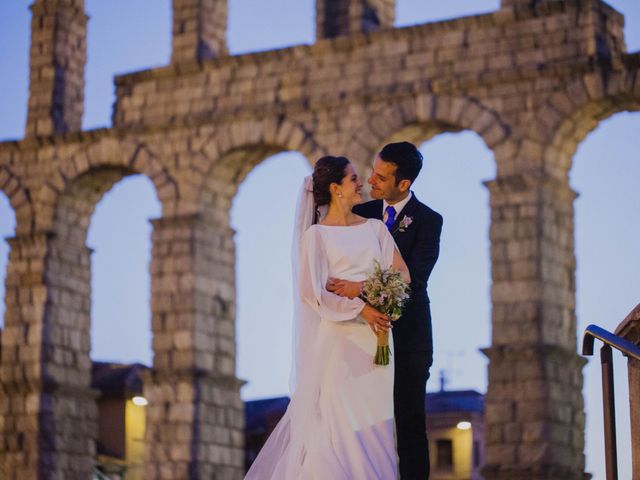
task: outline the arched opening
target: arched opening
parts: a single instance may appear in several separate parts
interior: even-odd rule
[[[469,130],[458,133],[443,133],[419,146],[424,158],[423,171],[416,181],[414,191],[417,197],[443,215],[444,219],[439,259],[429,284],[434,332],[434,360],[428,390],[439,390],[439,375],[443,371],[447,389],[476,389],[481,392],[486,392],[486,359],[478,349],[489,345],[491,323],[489,238],[488,233],[490,219],[489,194],[481,182],[495,178],[496,172],[492,154],[478,135]],[[460,328],[464,328],[466,335],[460,335]]]
[[[216,347],[216,369],[231,360],[231,373],[241,380],[247,382],[240,393],[244,404],[244,466],[250,465],[280,416],[276,414],[264,428],[252,429],[254,415],[252,400],[259,404],[266,397],[280,403],[287,402],[292,353],[291,335],[293,312],[292,304],[291,243],[297,196],[304,177],[310,173],[308,158],[316,158],[307,151],[303,154],[278,146],[278,142],[265,139],[234,147],[214,162],[203,185],[200,202],[205,222],[212,226],[213,243],[219,245],[215,263],[210,266],[211,274],[221,304],[226,306],[215,316],[216,345],[224,346],[231,341],[231,358],[227,357],[221,347]],[[212,138],[204,151],[213,151],[220,140]],[[259,408],[258,415],[262,420],[266,412]],[[247,131],[260,132],[259,127]]]
[[[471,339],[468,349],[471,356],[477,358],[482,372],[468,387],[486,387],[485,360],[474,351],[479,348],[492,346],[488,338],[496,316],[491,308],[489,285],[492,277],[489,273],[489,211],[472,213],[488,204],[488,195],[482,182],[496,178],[496,168],[492,152],[499,152],[509,138],[509,129],[497,113],[475,99],[442,95],[421,95],[416,98],[378,107],[370,113],[368,123],[353,134],[353,141],[363,147],[361,157],[372,156],[389,142],[406,141],[419,145],[443,133],[444,144],[457,145],[459,137],[464,152],[444,153],[441,165],[445,173],[439,174],[446,177],[448,165],[456,165],[453,155],[462,159],[473,158],[458,168],[464,171],[458,175],[466,179],[465,187],[458,188],[457,170],[453,169],[446,181],[430,173],[428,142],[425,150],[424,172],[416,183],[416,197],[444,215],[439,259],[429,280],[429,289],[436,356],[448,348],[440,329],[449,329],[456,345],[459,337],[469,339],[469,335],[461,334],[461,330],[483,314],[486,320],[474,323],[484,329],[486,341]],[[478,301],[482,303],[483,294],[486,307],[478,306],[464,322],[464,327],[454,322],[460,321],[436,310],[441,300],[435,293],[441,272],[470,276],[465,270],[460,274],[454,269],[459,268],[455,263],[456,254],[452,254],[452,267],[446,264],[447,251],[461,235],[470,237],[470,245],[455,247],[477,253],[476,259],[485,273],[478,273],[482,278],[474,277],[472,292],[480,292]],[[467,430],[463,441],[469,454],[461,461],[468,465],[469,475],[480,472],[484,462],[484,443],[485,419],[481,408],[470,408],[464,415],[473,416],[472,427]],[[438,405],[438,370],[441,364],[455,364],[448,368],[450,380],[459,369],[458,365],[467,359],[457,354],[462,351],[456,347],[430,368],[431,379],[427,384],[427,426],[436,424],[437,410],[429,411],[429,405]],[[483,219],[484,226],[476,226],[473,232],[458,234],[467,226],[458,226],[455,239],[447,246],[448,226],[457,215],[463,223],[469,215],[476,219]],[[450,423],[446,432],[429,431],[433,464],[437,464],[438,446],[432,442],[439,436],[449,442],[458,430],[449,416],[445,421]],[[451,305],[456,302],[453,312],[460,312],[466,301],[466,292],[459,290],[457,281],[452,289],[462,294],[452,299]],[[440,196],[446,199],[441,207],[432,204],[431,190],[445,192]],[[484,393],[466,390],[481,405]],[[470,204],[461,203],[468,191],[475,191]],[[428,180],[435,182],[421,190],[420,182]],[[369,174],[369,160],[359,166]],[[450,382],[457,388],[465,384],[465,380]],[[443,445],[443,456],[447,456],[447,447]],[[465,259],[467,251],[457,255]],[[447,202],[454,209],[449,214]],[[477,162],[477,158],[490,160]],[[462,390],[451,395],[463,394]]]
[[[244,400],[288,395],[291,360],[291,338],[293,307],[292,300],[291,245],[297,197],[303,179],[311,170],[304,156],[296,152],[286,152],[271,156],[253,169],[240,186],[234,200],[231,215],[232,226],[236,233],[237,311],[236,323],[238,354],[237,376],[248,382],[243,389],[242,396]],[[269,361],[260,361],[266,353]]]
[[[496,178],[496,167],[492,151],[487,146],[487,137],[499,140],[500,136],[480,136],[466,125],[460,125],[452,111],[460,112],[460,108],[450,109],[461,100],[451,102],[445,98],[432,100],[439,110],[438,116],[428,121],[417,121],[399,129],[387,137],[377,148],[388,142],[409,141],[417,145],[424,157],[423,168],[412,189],[417,198],[443,216],[443,224],[438,262],[429,278],[428,289],[431,310],[434,350],[434,360],[427,385],[426,415],[431,461],[434,466],[452,450],[458,452],[451,468],[471,477],[478,474],[484,462],[484,424],[481,411],[477,416],[469,411],[443,414],[439,406],[456,398],[482,398],[487,390],[487,361],[479,349],[491,346],[491,273],[489,231],[490,222],[489,193],[482,182]],[[463,430],[457,427],[459,421],[469,422],[470,427]],[[492,128],[485,126],[480,130],[485,133],[500,126],[497,121]],[[468,108],[477,108],[476,114],[480,116],[480,109],[474,105]]]
[[[5,283],[9,251],[9,246],[5,239],[15,234],[15,214],[6,195],[0,191],[0,237],[2,240],[0,243],[0,327],[0,333],[4,326],[5,300]]]
[[[151,256],[151,223],[147,220],[160,217],[162,210],[151,181],[143,175],[133,175],[125,178],[114,185],[97,204],[88,229],[87,244],[93,251],[91,258],[91,332],[92,386],[101,392],[97,399],[98,413],[98,440],[97,445],[98,465],[105,473],[122,469],[127,478],[138,479],[144,478],[144,452],[146,412],[140,374],[152,364],[151,336],[151,308],[149,267]]]
[[[490,289],[491,285],[489,227],[490,222],[489,193],[481,182],[495,178],[495,164],[492,153],[480,137],[472,131],[466,130],[458,133],[442,133],[419,146],[424,158],[423,170],[416,181],[413,190],[416,197],[444,216],[439,259],[429,281],[434,349],[434,360],[427,385],[427,427],[432,465],[437,465],[448,444],[459,453],[454,460],[456,471],[475,475],[484,462],[484,424],[481,418],[460,418],[453,423],[470,420],[471,429],[461,430],[443,422],[433,404],[446,395],[465,396],[471,390],[483,396],[487,390],[487,360],[480,350],[491,345],[491,308]]]
[[[441,121],[409,125],[390,136],[387,142],[410,141],[417,145],[424,157],[423,168],[412,189],[420,200],[444,216],[438,262],[429,280],[434,340],[434,360],[427,390],[438,390],[443,379],[446,387],[458,389],[475,388],[482,392],[486,391],[486,359],[478,349],[490,345],[491,310],[490,287],[491,280],[488,230],[490,220],[489,193],[481,182],[495,178],[496,168],[492,153],[478,133]],[[469,335],[459,336],[460,321],[468,329]]]
[[[640,255],[637,250],[639,201],[637,193],[637,184],[640,177],[640,167],[635,150],[634,140],[640,125],[640,113],[618,113],[600,123],[578,146],[570,173],[571,186],[580,194],[575,202],[576,274],[576,306],[579,337],[588,324],[596,324],[612,332],[639,301],[636,274],[640,266]],[[584,391],[586,418],[586,467],[596,480],[605,477],[605,466],[602,452],[604,439],[602,413],[602,391],[600,366],[597,357],[592,357],[584,369]],[[614,353],[619,478],[631,478],[631,454],[628,381],[626,359]]]
[[[87,61],[85,73],[86,84],[85,91],[85,107],[83,119],[83,129],[90,129],[110,125],[114,96],[113,75],[165,65],[169,62],[171,45],[171,0],[140,0],[133,2],[122,0],[104,2],[97,0],[87,0],[85,6],[89,19],[87,29]]]
[[[57,202],[53,227],[54,233],[48,265],[52,303],[47,327],[53,338],[63,339],[52,354],[50,370],[62,374],[66,371],[73,372],[73,384],[81,391],[90,387],[98,392],[97,397],[82,398],[84,411],[96,412],[81,419],[85,445],[91,438],[96,438],[96,448],[89,447],[86,453],[94,452],[96,467],[106,473],[127,473],[128,478],[143,478],[143,456],[146,415],[144,407],[137,404],[134,397],[142,395],[141,373],[150,363],[149,273],[148,264],[150,245],[148,216],[159,216],[161,209],[150,181],[140,176],[132,177],[136,172],[127,167],[99,167],[88,171],[74,180]],[[70,376],[62,376],[55,380],[65,385],[71,381]],[[74,432],[68,432],[69,437],[62,442],[71,442]],[[116,188],[100,201],[117,184]]]
[[[3,27],[0,31],[0,43],[4,45],[11,45],[11,48],[5,48],[0,59],[0,69],[3,73],[3,86],[0,90],[0,102],[3,106],[3,111],[12,113],[0,116],[0,140],[23,138],[27,115],[29,76],[29,56],[30,24],[31,18],[29,7],[31,0],[19,0],[2,5]]]
[[[315,4],[314,0],[273,0],[269,2],[248,2],[240,0],[229,0],[228,26],[227,35],[230,54],[238,54],[268,50],[296,45],[314,43],[314,26]],[[286,11],[286,15],[281,14]]]
[[[396,18],[395,25],[399,27],[456,18],[457,17],[487,13],[500,9],[500,0],[465,0],[453,2],[430,2],[427,4],[421,0],[396,0]]]
[[[92,250],[92,319],[91,328],[92,346],[91,355],[94,359],[151,365],[152,360],[150,320],[150,281],[148,267],[150,260],[152,227],[148,219],[161,217],[161,206],[156,196],[152,182],[142,174],[127,177],[115,184],[98,203],[92,216],[87,237],[87,244]],[[113,337],[115,333],[127,331],[126,337]]]

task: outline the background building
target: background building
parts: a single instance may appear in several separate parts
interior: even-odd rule
[[[425,407],[426,413],[426,426],[428,434],[430,451],[431,475],[431,480],[481,480],[480,469],[484,465],[485,449],[483,417],[483,395],[473,390],[466,390],[448,391],[443,390],[433,393],[428,393]]]
[[[113,479],[122,478],[128,480],[142,480],[144,476],[145,409],[146,401],[142,395],[142,382],[141,373],[149,368],[139,364],[126,365],[100,362],[93,362],[91,387],[99,392],[97,397],[98,419],[97,459],[98,469]]]

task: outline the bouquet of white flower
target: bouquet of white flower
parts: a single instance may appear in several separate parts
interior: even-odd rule
[[[374,261],[374,271],[365,281],[361,291],[360,298],[379,311],[389,316],[391,321],[396,321],[402,315],[402,310],[410,296],[410,287],[402,278],[401,273],[391,268],[383,270],[378,261]],[[389,336],[388,332],[378,332],[377,337],[377,350],[374,359],[375,365],[388,365],[390,355],[389,340]]]

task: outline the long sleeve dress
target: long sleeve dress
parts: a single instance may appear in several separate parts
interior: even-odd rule
[[[330,277],[362,282],[372,272],[375,259],[385,268],[391,266],[395,244],[385,225],[380,220],[370,219],[363,223],[351,226],[333,226],[313,225],[303,234],[298,282],[298,288],[307,317],[312,318],[312,324],[303,332],[302,351],[297,357],[298,381],[286,413],[271,435],[246,476],[246,480],[375,480],[391,480],[397,477],[393,413],[393,354],[389,366],[374,366],[373,359],[376,348],[376,337],[367,324],[359,315],[365,303],[360,299],[340,297],[326,290],[325,286]]]

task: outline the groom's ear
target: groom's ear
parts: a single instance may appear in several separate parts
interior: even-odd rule
[[[410,188],[411,184],[411,181],[407,179],[404,179],[399,182],[398,183],[398,188],[401,192],[405,192],[406,191]]]

